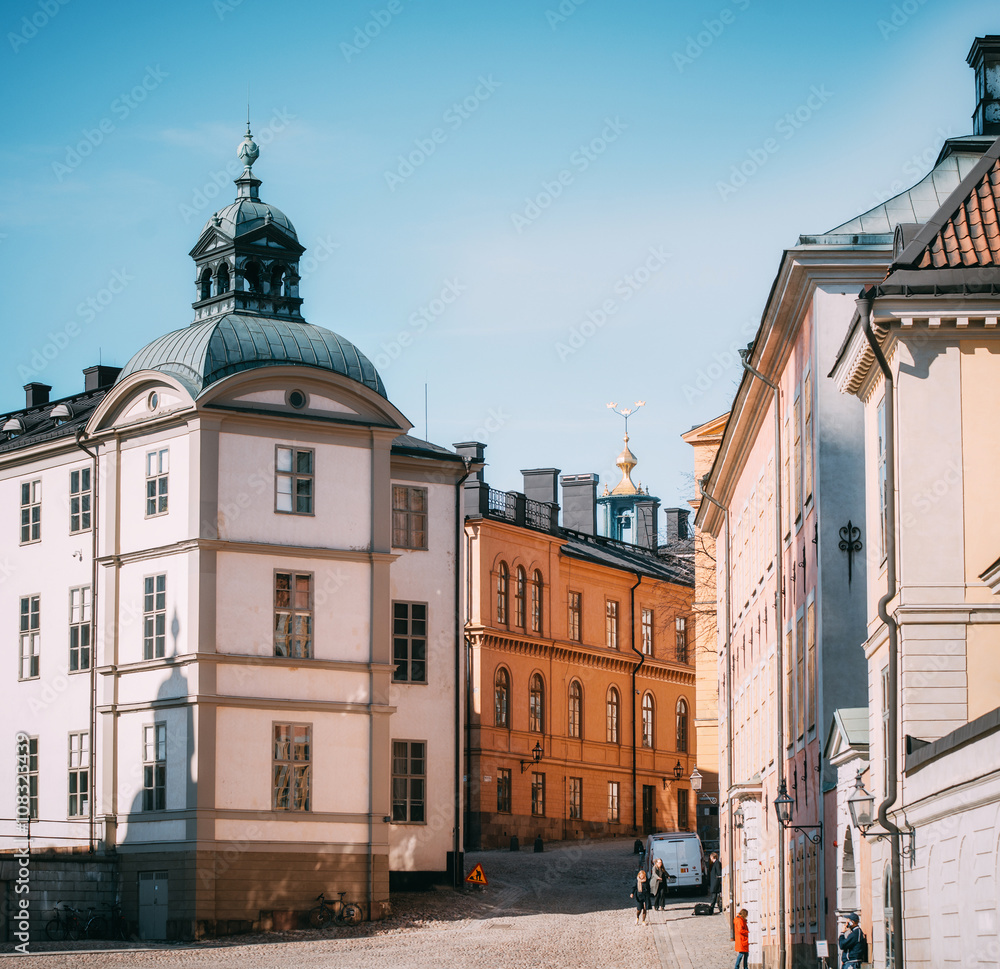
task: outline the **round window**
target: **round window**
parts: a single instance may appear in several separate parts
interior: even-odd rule
[[[156,409],[159,402],[158,395],[155,391],[150,393],[148,397],[147,402],[148,409],[152,411]]]
[[[286,401],[288,405],[295,409],[302,409],[308,404],[308,398],[306,394],[300,390],[290,390],[286,395]]]

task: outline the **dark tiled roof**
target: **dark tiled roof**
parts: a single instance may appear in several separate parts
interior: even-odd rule
[[[50,440],[75,436],[76,432],[85,426],[90,416],[111,388],[107,387],[52,401],[45,404],[0,415],[0,427],[12,418],[20,419],[25,430],[12,438],[7,434],[0,435],[0,453],[12,452]],[[72,415],[67,419],[58,421],[50,416],[53,408],[61,404],[68,405]]]
[[[394,452],[461,462],[462,458],[454,452],[440,446],[409,435],[405,434],[397,437],[393,440],[392,448]]]
[[[585,560],[624,571],[637,573],[681,585],[693,585],[693,565],[682,558],[670,555],[662,556],[642,548],[599,537],[590,537],[574,532],[572,537],[560,548],[560,553],[571,557]]]

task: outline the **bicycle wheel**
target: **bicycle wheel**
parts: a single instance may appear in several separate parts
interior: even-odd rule
[[[96,916],[87,924],[86,931],[88,939],[105,939],[109,938],[108,925],[104,918],[100,916]]]
[[[329,923],[332,918],[332,911],[325,905],[319,905],[310,911],[309,916],[309,922],[315,928],[321,928]]]
[[[126,941],[130,938],[128,921],[123,916],[115,916],[113,923],[113,937],[122,941]]]
[[[352,903],[347,902],[342,905],[340,915],[340,919],[344,924],[355,925],[362,921],[362,913],[360,907]]]
[[[83,932],[84,927],[82,922],[78,916],[74,915],[68,915],[66,921],[66,934],[69,939],[75,941],[79,940]]]
[[[49,940],[54,941],[63,941],[66,936],[66,930],[63,922],[60,918],[55,917],[46,924],[46,935]]]

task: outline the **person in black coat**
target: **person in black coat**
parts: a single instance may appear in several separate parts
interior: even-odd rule
[[[650,906],[650,892],[648,879],[645,870],[640,868],[637,874],[635,883],[629,897],[634,899],[636,907],[636,923],[638,926],[641,914],[642,923],[646,924],[646,916]]]
[[[720,914],[723,910],[721,895],[721,887],[722,867],[717,852],[712,852],[709,858],[710,862],[708,892],[711,897],[710,912],[714,910],[717,903]]]
[[[859,918],[857,913],[849,913],[845,918],[845,924],[844,931],[839,935],[838,944],[842,953],[841,962],[843,969],[858,969],[866,955],[866,947],[863,934],[859,924]]]

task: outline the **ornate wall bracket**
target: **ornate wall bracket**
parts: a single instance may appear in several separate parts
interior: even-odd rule
[[[839,532],[840,538],[839,548],[847,553],[848,567],[848,574],[849,588],[851,584],[853,569],[853,556],[862,550],[862,543],[860,537],[860,529],[849,520],[846,526],[840,528]]]

